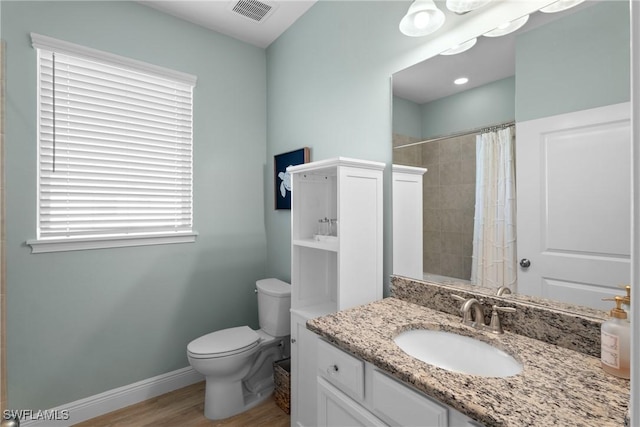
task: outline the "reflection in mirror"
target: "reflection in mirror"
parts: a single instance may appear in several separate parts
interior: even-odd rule
[[[422,274],[412,278],[487,286],[490,293],[503,284],[517,293],[602,309],[610,308],[601,298],[625,292],[619,287],[629,282],[630,223],[629,118],[629,8],[627,2],[590,1],[558,14],[533,13],[524,28],[507,36],[494,38],[480,37],[471,49],[456,55],[439,55],[393,75],[393,164],[427,168],[423,178],[423,223],[419,232],[422,238]],[[491,228],[488,233],[512,233],[513,247],[505,250],[509,263],[500,258],[492,275],[482,275],[478,223],[492,222],[483,215],[478,180],[486,175],[476,156],[477,135],[500,133],[504,128],[514,131],[514,217],[501,232]],[[452,81],[460,76],[470,79],[466,85],[457,86]],[[485,245],[485,254],[496,249]]]

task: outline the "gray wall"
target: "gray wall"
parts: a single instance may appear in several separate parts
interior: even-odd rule
[[[422,138],[426,139],[450,135],[457,132],[466,131],[481,127],[509,122],[514,120],[515,102],[516,97],[515,90],[515,77],[509,77],[422,105]]]
[[[393,117],[393,121],[392,125],[394,134],[402,135],[420,140],[422,140],[422,120],[421,105],[411,101],[395,96],[393,98],[393,109],[392,113]]]
[[[516,120],[522,121],[630,101],[629,3],[622,1],[608,1],[585,9],[565,18],[519,35],[516,40]]]
[[[6,40],[6,110],[5,149],[6,205],[8,408],[46,409],[187,366],[186,345],[192,339],[216,329],[246,324],[257,328],[257,307],[254,292],[255,280],[266,275],[266,235],[264,223],[264,186],[266,147],[266,52],[262,50],[160,13],[134,2],[2,2],[2,38]],[[198,80],[194,95],[194,226],[200,234],[196,243],[31,255],[25,241],[36,237],[36,53],[30,44],[30,31],[197,75]]]

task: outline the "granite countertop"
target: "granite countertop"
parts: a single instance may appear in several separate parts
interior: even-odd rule
[[[430,396],[452,407],[486,426],[591,426],[595,427],[622,426],[628,405],[630,381],[608,375],[601,369],[599,358],[508,332],[501,335],[476,330],[460,323],[461,318],[391,297],[382,300],[307,321],[307,328],[348,352],[370,363]],[[401,332],[416,328],[439,329],[476,337],[508,352],[523,364],[523,372],[512,377],[494,378],[455,373],[425,363],[406,354],[394,343],[393,338]]]

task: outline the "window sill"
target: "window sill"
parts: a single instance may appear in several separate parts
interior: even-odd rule
[[[25,243],[31,247],[31,254],[70,251],[125,247],[154,245],[184,243],[194,243],[198,234],[197,232],[191,232],[189,233],[177,233],[165,234],[109,237],[81,238],[57,239],[30,240]]]

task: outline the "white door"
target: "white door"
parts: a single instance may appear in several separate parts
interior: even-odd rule
[[[625,293],[620,287],[630,282],[631,149],[630,134],[630,104],[624,103],[518,123],[516,127],[517,231],[517,248],[520,265],[518,275],[518,293],[604,309],[612,308],[612,302],[602,301],[602,298]]]

